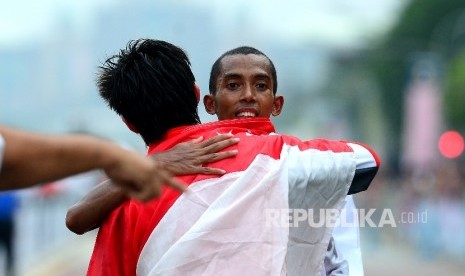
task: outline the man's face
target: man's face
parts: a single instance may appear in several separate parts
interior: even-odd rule
[[[205,108],[209,114],[216,114],[219,120],[253,117],[264,117],[268,118],[272,115],[276,116],[280,114],[283,103],[283,97],[273,95],[273,84],[270,63],[266,57],[260,55],[250,54],[247,55],[239,54],[224,57],[221,62],[221,71],[215,85],[217,89],[215,95],[206,95],[204,99]]]

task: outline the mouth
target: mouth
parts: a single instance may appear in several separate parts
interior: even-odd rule
[[[251,118],[256,117],[258,116],[258,112],[256,110],[252,110],[250,109],[248,110],[241,110],[235,114],[235,117],[240,118]]]

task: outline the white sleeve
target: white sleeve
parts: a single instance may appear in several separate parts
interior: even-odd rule
[[[379,161],[376,160],[377,157],[365,147],[359,144],[353,143],[348,143],[348,144],[353,150],[355,155],[356,161],[356,169],[360,170],[361,169],[366,169],[376,167],[380,166],[378,165]]]
[[[5,142],[3,138],[0,133],[0,171],[1,173],[2,163],[4,152]]]
[[[375,152],[366,146],[360,144],[352,143],[346,144],[353,149],[354,154],[356,162],[356,167],[355,174],[350,187],[348,194],[352,194],[360,192],[366,190],[369,186],[377,173],[380,163],[379,158]]]

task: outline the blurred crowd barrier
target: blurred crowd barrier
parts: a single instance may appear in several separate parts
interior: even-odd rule
[[[65,220],[67,210],[80,199],[95,185],[103,181],[103,175],[98,171],[92,171],[36,187],[15,192],[19,202],[15,210],[14,251],[14,259],[15,275],[84,275],[87,264],[92,250],[85,243],[92,243],[96,233],[90,233],[83,236],[79,236],[66,229]],[[5,271],[4,250],[0,250],[0,276],[7,275]]]
[[[374,182],[367,191],[356,196],[357,208],[367,210],[372,209],[376,210],[371,217],[372,221],[378,226],[377,222],[386,222],[380,227],[372,227],[366,225],[360,229],[363,254],[366,260],[365,265],[369,265],[370,258],[379,251],[390,247],[392,255],[398,255],[399,261],[393,256],[392,260],[386,259],[386,266],[398,266],[402,257],[408,251],[410,256],[405,257],[414,259],[420,264],[430,268],[442,264],[446,267],[454,267],[457,271],[461,269],[460,274],[444,271],[447,275],[462,275],[465,264],[465,176],[464,165],[457,161],[445,161],[432,170],[420,172],[416,171],[409,172],[402,175],[394,175],[381,170]],[[392,214],[392,220],[385,214]],[[429,275],[436,275],[431,270]]]

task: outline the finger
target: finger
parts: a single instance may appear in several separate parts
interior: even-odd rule
[[[232,151],[218,152],[204,155],[200,160],[201,160],[201,164],[211,163],[217,161],[232,157],[236,156],[238,154],[238,150],[230,150]]]
[[[174,148],[180,148],[187,146],[187,147],[191,147],[195,145],[201,145],[200,143],[202,142],[204,138],[203,136],[200,136],[194,139],[177,144]]]
[[[142,190],[139,185],[136,184],[138,183],[131,181],[118,181],[114,179],[113,180],[109,180],[102,182],[102,184],[110,181],[112,182],[109,182],[123,190],[124,192],[128,194],[132,192],[136,193],[141,191]]]
[[[200,136],[196,138],[191,140],[190,143],[199,143],[203,141],[204,137],[202,136]]]
[[[187,191],[187,187],[186,184],[178,180],[173,177],[167,177],[166,181],[166,185],[167,185],[173,188],[182,192],[186,192]]]
[[[182,192],[184,192],[188,189],[187,188],[186,184],[178,180],[170,174],[163,171],[159,171],[158,173],[161,177],[163,181],[167,185],[176,189]]]
[[[205,153],[214,153],[222,150],[236,144],[240,141],[240,138],[234,137],[235,138],[231,138],[221,141],[217,142],[208,146],[204,148]]]
[[[153,190],[154,189],[145,189],[141,191],[132,191],[128,192],[128,194],[130,197],[142,202],[146,202],[158,196],[157,195]]]
[[[226,173],[226,171],[222,169],[215,168],[209,167],[200,167],[199,171],[197,173],[209,175],[222,175]]]
[[[208,139],[203,142],[202,141],[202,146],[205,147],[209,146],[216,143],[232,138],[234,136],[231,134],[219,134],[218,136],[212,137]]]
[[[207,175],[213,174],[218,175],[222,175],[226,173],[226,171],[221,169],[208,167],[194,166],[188,166],[183,169],[182,173],[176,175],[183,175],[202,174],[209,174]]]
[[[154,187],[149,187],[152,185],[145,185],[142,187],[140,187],[133,182],[127,182],[125,183],[120,183],[118,184],[127,195],[131,198],[144,202],[156,196]]]

